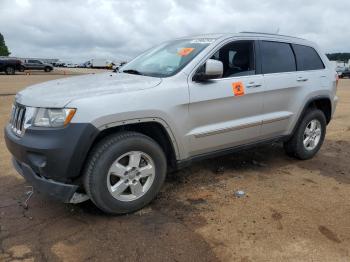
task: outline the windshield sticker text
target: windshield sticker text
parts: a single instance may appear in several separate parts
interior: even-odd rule
[[[190,41],[191,44],[210,44],[214,42],[216,40],[214,39],[208,38],[210,39],[195,39]]]

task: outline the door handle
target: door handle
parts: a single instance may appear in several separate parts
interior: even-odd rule
[[[300,82],[304,82],[308,81],[308,79],[303,77],[301,77],[297,78],[297,81]]]
[[[261,87],[261,84],[256,84],[253,82],[250,83],[245,87],[250,88],[256,88]]]

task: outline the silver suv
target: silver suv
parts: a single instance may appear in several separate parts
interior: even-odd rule
[[[11,120],[5,129],[6,144],[13,157],[14,167],[38,190],[65,202],[76,203],[90,199],[104,212],[115,214],[132,212],[143,207],[154,199],[163,184],[167,171],[183,167],[196,160],[228,153],[246,146],[278,140],[282,142],[288,155],[300,159],[309,159],[317,153],[323,143],[327,126],[335,110],[337,99],[336,95],[337,75],[324,54],[315,44],[303,39],[285,36],[259,33],[242,33],[186,37],[164,43],[145,52],[121,68],[119,72],[80,76],[52,81],[30,87],[16,94]]]

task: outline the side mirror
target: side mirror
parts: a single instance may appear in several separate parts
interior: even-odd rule
[[[214,79],[222,77],[223,73],[223,63],[220,61],[212,59],[208,59],[204,65],[198,70],[194,77],[194,81],[204,81],[212,79]]]

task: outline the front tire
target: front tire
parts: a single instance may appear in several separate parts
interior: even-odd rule
[[[161,147],[151,138],[139,133],[133,132],[123,132],[106,137],[97,144],[89,156],[85,170],[84,179],[84,185],[86,192],[95,205],[103,211],[110,214],[121,214],[133,212],[142,208],[152,201],[161,188],[166,176],[166,168],[167,164],[165,155]]]
[[[324,114],[321,110],[315,109],[309,109],[304,115],[293,135],[290,140],[284,143],[284,147],[286,152],[288,156],[294,157],[298,159],[303,160],[311,159],[318,152],[322,145],[325,137],[326,131],[326,119]]]

